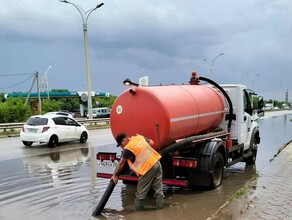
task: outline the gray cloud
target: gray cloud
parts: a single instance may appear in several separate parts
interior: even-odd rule
[[[104,1],[105,5],[91,14],[88,21],[88,32],[90,51],[90,58],[92,81],[92,88],[97,91],[105,91],[117,95],[125,88],[120,84],[125,78],[130,77],[136,80],[143,75],[149,75],[151,83],[178,83],[187,82],[192,71],[197,71],[200,75],[209,76],[210,63],[220,52],[225,54],[214,63],[214,79],[220,83],[241,83],[251,86],[269,97],[275,96],[275,88],[281,100],[285,89],[290,89],[291,49],[291,28],[292,6],[288,0],[256,0],[234,1],[229,0],[217,1],[206,1],[202,0],[188,1],[149,1],[130,1],[121,0],[117,1]],[[0,57],[1,61],[0,74],[11,74],[38,71],[44,73],[48,66],[52,66],[49,75],[50,84],[51,88],[67,88],[71,90],[86,90],[86,83],[84,61],[84,51],[82,29],[82,20],[77,10],[68,4],[61,3],[57,0],[22,0],[15,2],[7,0],[2,0],[0,11]],[[94,0],[87,1],[77,0],[73,1],[87,10],[96,5]],[[10,89],[14,91],[23,90],[29,88],[29,84]],[[5,85],[12,84],[7,76],[1,80]],[[281,81],[276,89],[272,84]],[[247,72],[255,76],[246,75]],[[4,87],[0,82],[0,88]]]

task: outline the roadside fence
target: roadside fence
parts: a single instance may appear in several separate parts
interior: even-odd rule
[[[79,118],[74,120],[78,121],[81,125],[82,124],[86,126],[86,125],[95,124],[93,125],[102,124],[108,124],[110,123],[110,119],[109,118],[105,118],[87,119]],[[25,122],[19,122],[17,123],[0,123],[0,132],[12,131],[17,129],[21,129]]]

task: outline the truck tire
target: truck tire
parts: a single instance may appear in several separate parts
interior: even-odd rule
[[[210,188],[212,189],[216,188],[221,185],[223,179],[224,171],[224,160],[222,155],[220,152],[216,152],[215,156],[214,156],[211,170],[210,175]]]
[[[257,142],[256,138],[253,138],[253,141],[251,145],[249,150],[251,154],[249,157],[245,158],[244,162],[246,162],[246,165],[251,165],[255,164],[257,155],[258,142]]]

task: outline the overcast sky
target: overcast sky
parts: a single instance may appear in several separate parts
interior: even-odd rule
[[[200,76],[211,77],[210,71],[211,63],[215,60],[213,67],[213,80],[219,83],[240,83],[248,86],[266,99],[276,98],[284,101],[286,90],[290,93],[289,101],[291,101],[292,65],[292,0],[208,0],[155,0],[106,0],[102,1],[88,0],[71,0],[87,11],[103,1],[103,6],[90,14],[88,21],[89,54],[92,90],[98,92],[108,92],[113,95],[117,95],[126,89],[122,84],[123,79],[129,78],[136,83],[141,76],[149,76],[150,85],[177,83],[188,83],[192,71],[196,71]],[[28,92],[33,80],[32,75],[37,71],[43,75],[48,69],[49,89],[68,89],[72,91],[86,91],[87,87],[84,50],[84,46],[81,16],[72,5],[59,2],[59,0],[0,0],[0,92],[4,93],[16,91]],[[221,53],[225,54],[217,57]]]

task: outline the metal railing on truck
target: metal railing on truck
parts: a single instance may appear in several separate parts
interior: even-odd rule
[[[80,118],[75,120],[82,124],[86,126],[86,125],[93,124],[95,125],[100,124],[109,124],[110,120],[109,118],[104,118],[88,119],[84,119]],[[0,123],[0,132],[12,131],[16,129],[21,129],[25,122],[19,122],[17,123]]]

